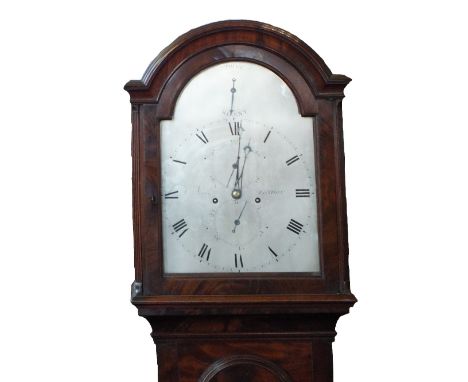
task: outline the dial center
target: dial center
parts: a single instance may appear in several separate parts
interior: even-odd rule
[[[231,194],[234,199],[240,199],[242,195],[242,193],[240,189],[234,189]]]

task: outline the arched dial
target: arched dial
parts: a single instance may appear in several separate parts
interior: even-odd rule
[[[319,268],[313,133],[313,120],[299,115],[293,93],[276,74],[259,65],[243,62],[231,62],[210,67],[194,77],[179,96],[173,120],[161,122],[161,135],[164,272],[169,273],[258,272],[318,272]]]

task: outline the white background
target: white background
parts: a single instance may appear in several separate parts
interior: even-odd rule
[[[335,381],[466,381],[467,297],[467,130],[467,23],[462,1],[319,1],[255,2],[251,0],[178,2],[96,1],[10,1],[0,5],[0,180],[0,284],[1,296],[0,333],[0,381],[156,381],[155,348],[149,335],[150,328],[128,301],[133,277],[131,205],[130,116],[129,95],[121,89],[127,80],[140,78],[150,61],[180,34],[205,23],[230,18],[255,19],[273,24],[296,34],[318,52],[334,73],[342,73],[354,78],[346,90],[344,114],[351,275],[352,289],[360,300],[351,313],[340,320],[335,345]]]

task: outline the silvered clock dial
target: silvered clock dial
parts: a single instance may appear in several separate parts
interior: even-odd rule
[[[194,77],[181,92],[177,101],[173,119],[161,122],[161,138],[163,250],[163,267],[165,273],[294,272],[320,272],[318,244],[313,118],[300,116],[294,94],[284,81],[272,71],[260,65],[247,62],[235,61],[211,66]]]

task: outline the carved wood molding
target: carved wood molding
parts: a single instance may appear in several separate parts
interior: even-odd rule
[[[288,310],[295,313],[336,313],[345,314],[349,312],[349,308],[355,304],[356,298],[351,294],[339,294],[321,295],[276,295],[266,296],[262,295],[222,296],[199,296],[195,295],[189,296],[152,296],[148,297],[142,296],[135,297],[132,301],[138,308],[141,315],[145,316],[151,312],[152,315],[166,315],[197,314],[201,312],[208,314],[242,314],[269,313],[280,312],[287,313]]]
[[[241,20],[229,20],[209,24],[192,30],[181,36],[168,46],[154,59],[145,72],[141,80],[131,80],[124,87],[129,92],[133,103],[140,103],[158,102],[162,91],[178,66],[182,65],[186,60],[211,48],[219,48],[218,53],[225,54],[224,58],[229,59],[229,53],[223,51],[223,47],[230,44],[247,45],[261,47],[267,51],[282,57],[287,50],[290,62],[307,80],[316,97],[344,97],[343,91],[345,86],[352,80],[346,76],[338,74],[333,74],[319,55],[299,38],[288,32],[268,24],[255,21]]]
[[[236,366],[254,366],[268,371],[275,377],[278,382],[291,382],[290,378],[284,370],[274,363],[261,357],[253,355],[236,355],[223,358],[215,362],[208,367],[199,379],[199,382],[210,382],[221,372],[226,369]]]

